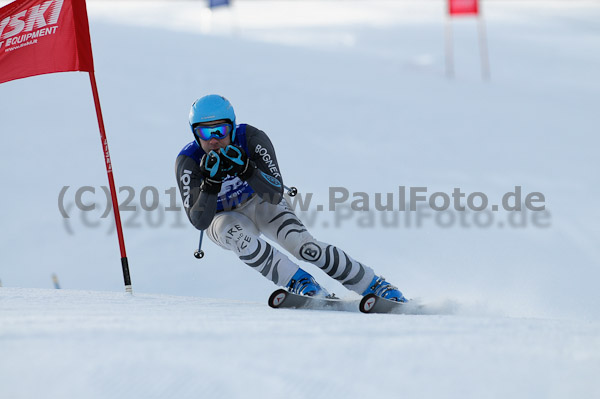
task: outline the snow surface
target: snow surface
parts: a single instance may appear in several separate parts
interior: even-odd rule
[[[299,310],[273,310],[260,303],[192,297],[64,290],[4,288],[0,292],[2,323],[0,333],[2,398],[247,398],[352,398],[388,396],[406,398],[592,398],[598,393],[600,322],[477,316],[406,316]]]
[[[436,1],[237,1],[233,8],[208,12],[200,2],[88,1],[96,71],[117,186],[132,186],[137,212],[122,211],[134,296],[124,295],[116,236],[104,214],[106,176],[87,74],[77,72],[41,76],[0,84],[0,165],[3,184],[0,281],[0,398],[302,397],[360,397],[385,395],[425,398],[456,397],[595,397],[600,395],[600,296],[597,289],[600,278],[599,179],[600,3],[595,1],[484,1],[483,8],[491,65],[491,81],[481,80],[476,19],[464,17],[453,22],[456,78],[448,80],[444,72],[444,2]],[[205,260],[192,258],[199,236],[180,212],[166,211],[175,182],[173,167],[176,154],[192,138],[187,125],[188,106],[199,96],[214,92],[227,96],[235,106],[238,119],[267,131],[275,145],[285,182],[315,196],[314,203],[326,204],[329,187],[344,186],[351,192],[396,193],[399,186],[428,186],[428,192],[486,192],[492,204],[517,185],[546,195],[547,212],[535,228],[531,212],[518,228],[509,226],[509,214],[498,212],[491,227],[476,227],[469,212],[467,226],[458,219],[448,228],[434,224],[435,214],[422,222],[385,227],[380,214],[349,214],[341,221],[328,211],[302,215],[315,237],[338,245],[398,285],[407,296],[438,305],[442,314],[430,316],[383,316],[325,312],[270,310],[265,301],[275,286],[205,239]],[[140,208],[140,193],[151,185],[159,191],[160,210],[147,212]],[[357,298],[313,266],[302,265],[340,297]],[[93,212],[79,212],[74,203],[78,187],[96,187],[82,199],[99,203]],[[63,186],[69,186],[63,202],[70,219],[61,217],[57,200]],[[65,290],[50,290],[54,272]]]

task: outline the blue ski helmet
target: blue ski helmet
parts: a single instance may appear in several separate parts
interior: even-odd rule
[[[236,119],[233,107],[227,99],[219,95],[211,94],[198,99],[192,104],[189,115],[189,123],[193,133],[194,124],[219,120],[229,120],[232,124],[233,129],[231,135],[231,141],[233,142],[235,138],[236,124]]]

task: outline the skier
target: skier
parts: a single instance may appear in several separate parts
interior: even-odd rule
[[[316,282],[314,277],[294,263],[283,253],[264,240],[261,234],[277,243],[296,258],[316,265],[347,288],[363,296],[371,293],[384,298],[400,302],[406,301],[401,292],[382,277],[376,276],[372,269],[355,260],[339,248],[315,239],[293,212],[283,195],[284,186],[274,149],[269,137],[262,131],[248,124],[236,124],[234,109],[228,100],[218,95],[207,95],[193,102],[189,115],[189,123],[195,139],[184,147],[176,159],[176,176],[185,210],[191,223],[199,230],[205,230],[209,238],[222,248],[233,251],[242,261],[276,284],[296,294],[328,297],[329,293]]]

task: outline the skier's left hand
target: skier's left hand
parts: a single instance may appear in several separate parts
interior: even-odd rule
[[[221,159],[223,163],[221,167],[224,172],[232,176],[237,176],[243,180],[247,180],[252,174],[255,168],[254,163],[250,160],[245,152],[242,148],[233,145],[229,145],[220,151]]]

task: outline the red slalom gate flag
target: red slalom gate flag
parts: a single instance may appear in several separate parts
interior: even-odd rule
[[[36,75],[58,72],[75,71],[93,72],[93,60],[85,0],[17,0],[5,6],[0,9],[0,83]]]
[[[49,73],[73,71],[88,72],[96,111],[104,155],[121,255],[121,261],[126,291],[132,292],[128,261],[126,253],[113,174],[113,170],[103,120],[95,77],[86,5],[85,0],[16,0],[0,9],[0,84],[9,81]]]
[[[478,0],[448,0],[448,11],[451,16],[458,15],[476,15],[479,13]]]

